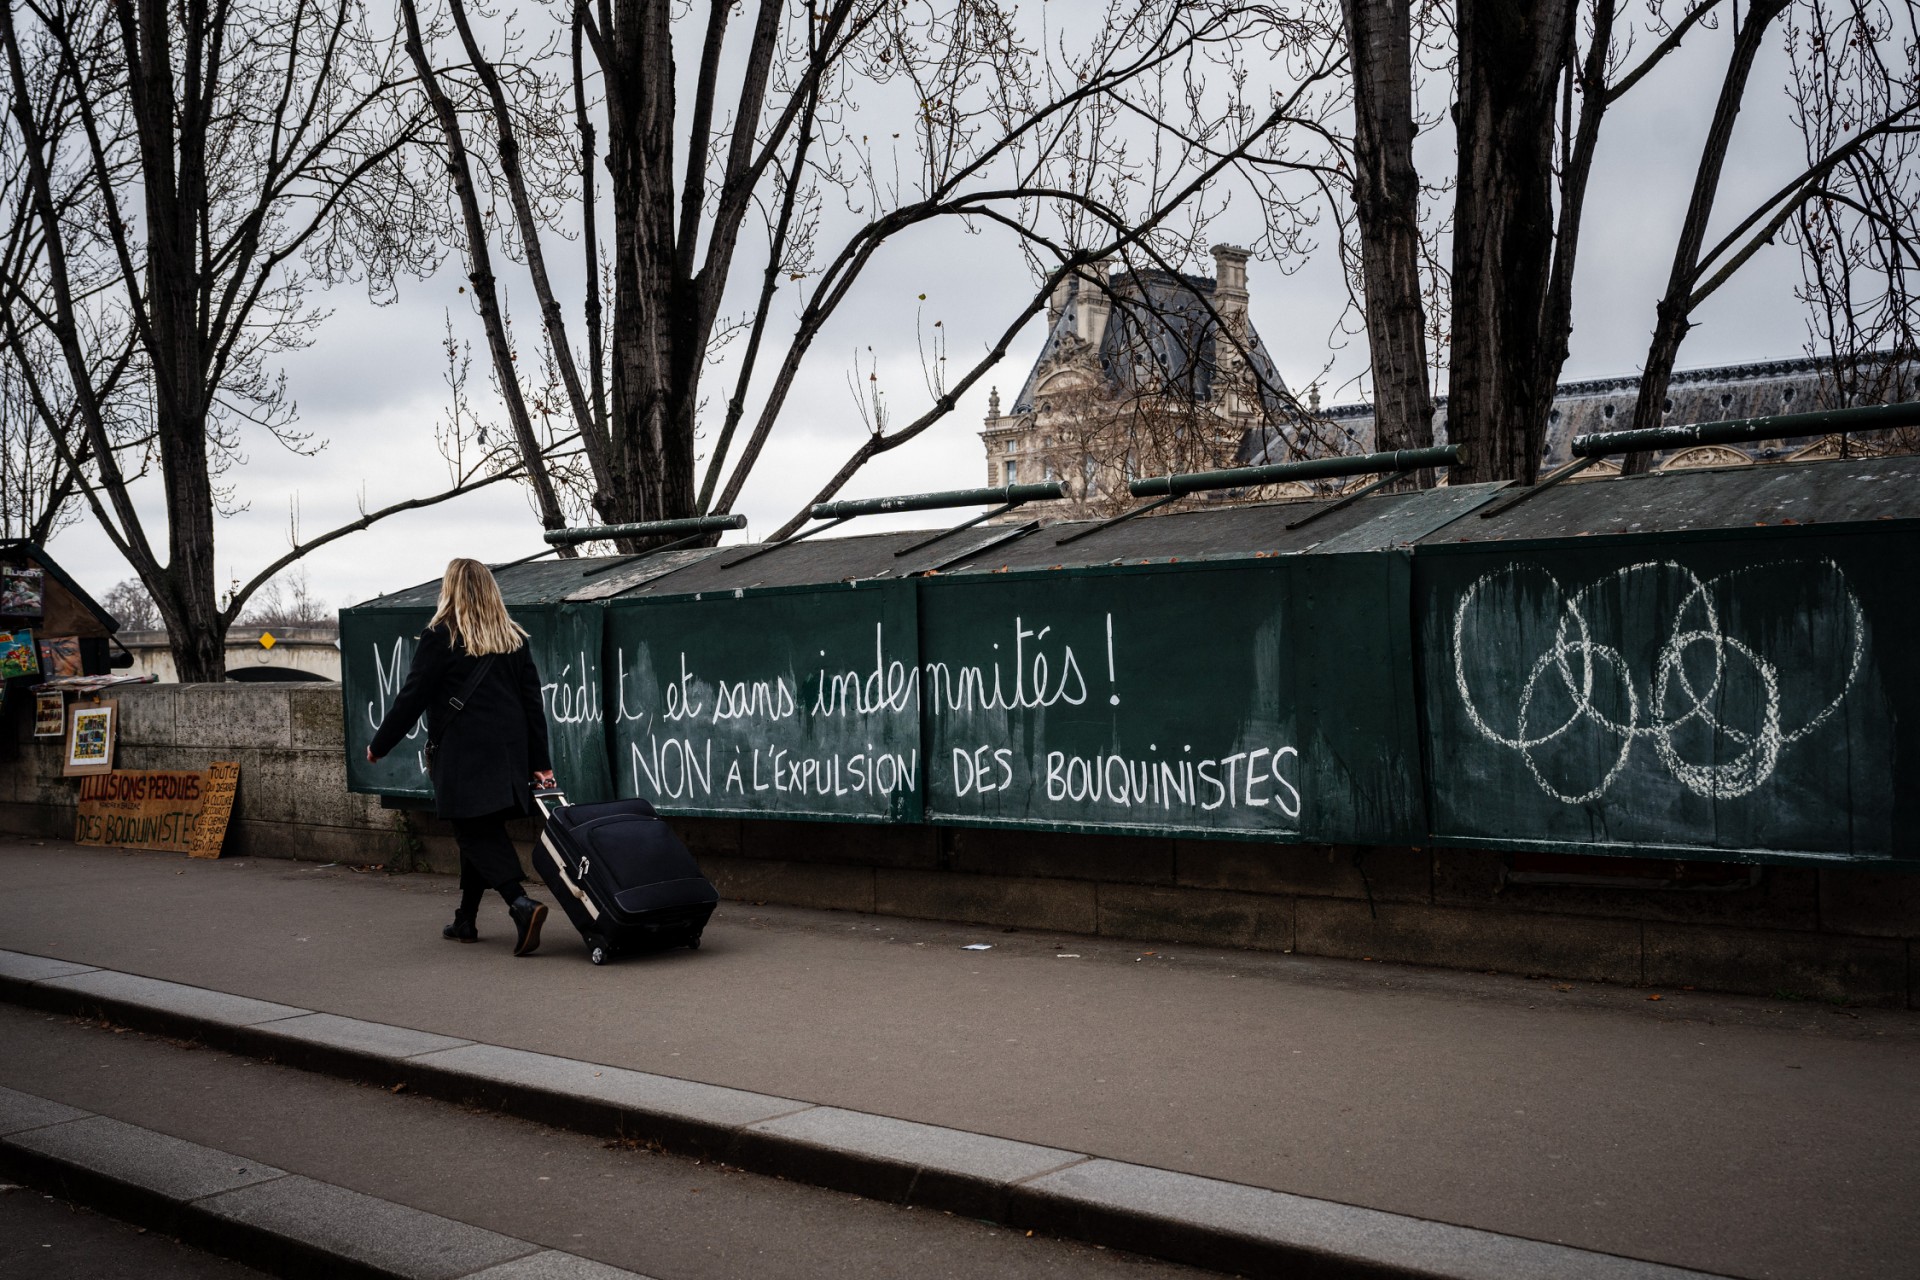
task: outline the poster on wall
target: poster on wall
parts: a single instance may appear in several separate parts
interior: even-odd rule
[[[44,677],[78,676],[83,674],[79,636],[45,636],[39,639],[37,649],[41,672]]]
[[[10,632],[0,631],[0,679],[7,679],[38,674],[40,669],[33,635],[30,629]]]
[[[74,706],[68,723],[62,772],[64,776],[81,776],[111,772],[115,733],[117,703],[101,702]]]
[[[8,567],[0,570],[0,615],[37,618],[42,615],[44,598],[43,571],[36,567]]]
[[[80,784],[74,839],[79,844],[182,853],[195,857],[218,858],[230,815],[239,765],[221,761],[206,771],[118,770],[84,778]]]
[[[57,690],[38,692],[35,696],[35,736],[41,738],[60,738],[65,731],[65,696]]]

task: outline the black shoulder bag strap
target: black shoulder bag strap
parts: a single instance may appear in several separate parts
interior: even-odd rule
[[[451,710],[441,725],[442,737],[453,719],[471,699],[490,668],[496,655],[489,654],[481,658],[475,669],[456,695],[449,696],[448,702]],[[431,771],[440,739],[435,737],[430,730],[425,753],[427,766]]]

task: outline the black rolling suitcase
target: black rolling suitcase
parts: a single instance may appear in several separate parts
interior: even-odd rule
[[[533,857],[540,874],[584,940],[593,964],[605,964],[618,954],[677,946],[696,948],[719,897],[685,846],[645,799],[569,806],[561,792],[554,790],[534,793],[546,821]]]

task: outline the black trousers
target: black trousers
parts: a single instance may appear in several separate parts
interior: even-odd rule
[[[460,858],[460,886],[466,903],[474,904],[487,889],[498,890],[510,902],[519,897],[524,871],[506,828],[508,819],[522,816],[518,808],[509,808],[480,816],[451,819]]]

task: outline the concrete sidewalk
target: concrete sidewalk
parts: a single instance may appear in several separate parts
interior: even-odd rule
[[[1671,1265],[1750,1276],[1910,1275],[1920,1234],[1907,1205],[1920,1163],[1920,1018],[1906,1014],[1543,983],[1193,948],[1138,948],[1070,936],[1006,934],[917,922],[725,904],[703,948],[594,969],[557,919],[539,957],[513,960],[503,913],[490,906],[480,947],[453,947],[437,937],[452,900],[450,882],[428,875],[391,878],[261,860],[211,863],[16,841],[0,847],[14,910],[0,918],[0,946],[401,1027],[898,1118]]]

